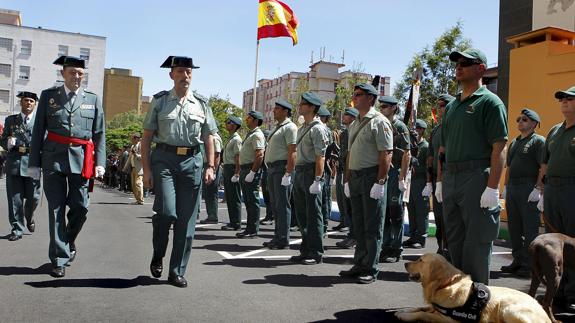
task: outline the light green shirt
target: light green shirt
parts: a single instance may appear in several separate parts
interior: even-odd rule
[[[546,176],[551,177],[575,177],[575,126],[572,126],[566,129],[566,122],[555,125],[550,131],[546,141],[542,157],[543,163],[547,164],[547,171]]]
[[[144,120],[143,128],[154,131],[153,141],[157,143],[164,143],[170,145],[182,147],[193,147],[203,143],[209,134],[213,134],[217,132],[217,127],[211,109],[201,97],[190,91],[188,93],[186,97],[181,100],[177,97],[174,89],[161,95],[156,95],[150,104],[150,108]]]
[[[221,153],[222,151],[222,140],[219,134],[216,132],[213,136],[214,153]],[[205,153],[203,159],[205,164],[206,162],[207,164],[207,157]]]
[[[319,156],[324,156],[329,142],[329,136],[325,127],[317,117],[312,122],[305,124],[300,128],[298,130],[296,144],[297,142],[296,157],[296,165],[302,165],[311,163],[315,163],[316,157]]]
[[[359,170],[379,165],[379,152],[393,150],[393,133],[392,126],[389,119],[372,107],[363,118],[358,117],[349,127],[349,141],[348,143],[349,169],[354,170]],[[363,122],[368,123],[362,127]],[[351,141],[355,137],[355,141]]]
[[[240,165],[252,164],[255,160],[256,150],[265,150],[266,143],[265,141],[265,137],[262,131],[258,126],[247,134],[240,151]]]
[[[242,147],[242,140],[238,133],[234,131],[234,133],[226,145],[224,150],[223,163],[224,165],[230,164],[235,165],[235,156],[239,154]]]
[[[268,138],[268,144],[266,148],[265,161],[267,163],[271,163],[277,161],[283,160],[287,160],[288,154],[288,146],[296,144],[298,130],[296,125],[289,119],[285,119],[282,123],[277,125],[275,129],[272,133]]]

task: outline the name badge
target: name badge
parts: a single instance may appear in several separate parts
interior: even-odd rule
[[[83,104],[80,107],[80,109],[85,110],[93,110],[95,109],[95,105]]]

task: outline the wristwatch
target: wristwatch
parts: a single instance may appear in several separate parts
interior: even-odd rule
[[[387,176],[386,178],[382,179],[381,178],[378,182],[379,185],[384,185],[387,181]]]
[[[316,176],[315,179],[315,181],[319,182],[323,180],[323,177],[321,176]]]

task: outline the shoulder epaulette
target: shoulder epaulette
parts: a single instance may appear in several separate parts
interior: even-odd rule
[[[94,94],[95,96],[95,93],[89,90],[85,89],[84,90],[85,93]]]
[[[169,93],[169,91],[164,91],[166,90],[162,91],[161,91],[153,95],[153,97],[157,99]]]
[[[61,86],[55,86],[51,87],[47,89],[44,90],[46,91],[51,91],[59,89]]]
[[[193,94],[195,98],[201,101],[203,101],[203,103],[207,103],[208,101],[209,100],[205,97],[201,95],[194,91]]]

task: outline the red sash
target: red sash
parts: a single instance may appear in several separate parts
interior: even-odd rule
[[[47,139],[54,142],[67,145],[71,144],[82,145],[84,146],[84,158],[81,175],[86,179],[90,179],[92,177],[94,168],[94,144],[91,140],[87,140],[71,137],[62,136],[52,132],[48,132]]]

